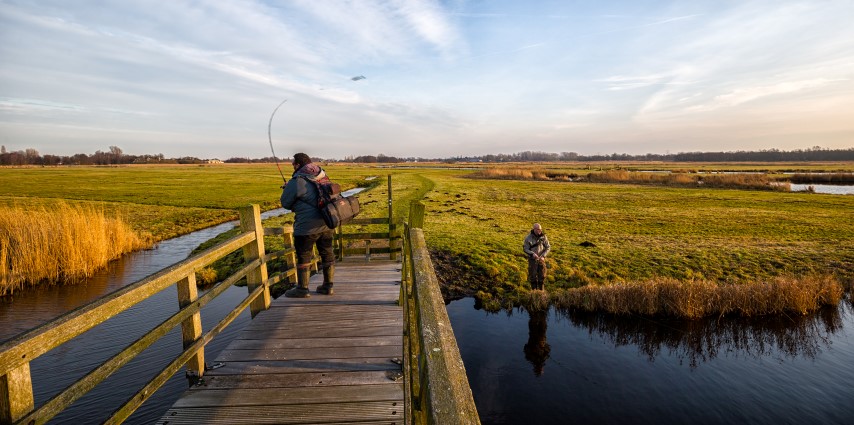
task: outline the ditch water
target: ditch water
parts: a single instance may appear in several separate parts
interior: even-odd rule
[[[843,195],[854,195],[854,185],[838,185],[816,184],[795,184],[790,184],[791,191],[795,192],[802,191],[808,191],[811,186],[815,193]]]
[[[854,323],[854,310],[849,300],[810,316],[686,321],[569,313],[552,310],[531,315],[526,312],[491,314],[476,309],[472,298],[452,301],[447,308],[483,424],[617,424],[723,424],[740,423],[763,424],[854,424]]]

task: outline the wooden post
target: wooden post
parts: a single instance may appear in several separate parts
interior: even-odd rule
[[[283,228],[283,244],[285,249],[290,249],[294,248],[293,231],[293,226]],[[295,252],[290,252],[292,253],[286,254],[284,258],[287,270],[296,270],[297,264],[296,256]],[[287,276],[287,282],[290,284],[296,284],[297,282],[296,272]]]
[[[388,216],[389,246],[389,250],[390,260],[397,260],[397,254],[394,250],[395,225],[393,219],[393,208],[392,185],[392,177],[390,173],[388,176]]]
[[[28,362],[9,371],[0,378],[0,423],[12,423],[20,419],[30,412],[34,409],[34,402],[32,384],[29,364]]]
[[[365,262],[369,262],[371,258],[371,240],[369,239],[365,241]]]
[[[247,274],[247,286],[250,293],[260,285],[267,286],[268,273],[266,264],[263,262],[263,258],[265,254],[264,247],[264,232],[261,221],[260,214],[260,209],[258,205],[250,205],[239,209],[241,232],[254,231],[256,236],[255,241],[248,244],[243,247],[244,260],[248,262],[258,259],[262,259],[262,264],[257,269],[253,270]],[[251,316],[254,318],[259,312],[269,308],[271,302],[269,288],[265,287],[262,295],[252,302],[250,306]]]
[[[182,331],[183,348],[186,349],[199,339],[203,333],[200,312],[196,312],[191,316],[183,321],[181,325]],[[198,294],[195,273],[192,273],[177,283],[177,287],[179,307],[183,308],[191,304],[197,300]],[[196,353],[187,363],[187,370],[188,374],[202,377],[205,370],[204,345]]]
[[[426,208],[424,204],[418,201],[410,202],[409,221],[409,226],[412,228],[423,228],[424,224],[425,210]]]

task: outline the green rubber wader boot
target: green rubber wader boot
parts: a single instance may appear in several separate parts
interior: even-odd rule
[[[316,288],[316,292],[320,294],[333,295],[334,266],[328,266],[323,268],[323,273],[324,281],[322,285]]]
[[[308,288],[308,284],[310,276],[310,270],[306,268],[307,269],[297,269],[297,281],[298,279],[297,287],[291,289],[285,292],[285,296],[291,298],[306,298],[310,297],[310,292]]]

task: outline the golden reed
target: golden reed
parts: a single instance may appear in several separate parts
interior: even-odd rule
[[[44,283],[69,283],[88,277],[114,259],[125,253],[150,246],[150,238],[138,236],[121,218],[107,217],[104,212],[93,207],[72,206],[62,202],[58,203],[35,208],[0,207],[0,295],[10,294],[24,287]]]
[[[554,291],[551,295],[551,302],[558,308],[577,309],[585,311],[602,311],[614,314],[663,315],[692,319],[715,315],[720,316],[728,315],[755,316],[786,313],[806,314],[825,305],[837,305],[843,297],[844,287],[831,275],[812,275],[798,278],[780,277],[761,282],[737,284],[722,284],[706,281],[682,281],[668,279],[600,285],[590,285],[578,288]]]

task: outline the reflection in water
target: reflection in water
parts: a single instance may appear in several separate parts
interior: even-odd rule
[[[756,358],[766,356],[782,355],[791,358],[802,357],[812,359],[825,348],[829,347],[832,335],[842,330],[842,306],[825,308],[814,314],[803,316],[786,315],[752,318],[713,318],[691,321],[661,318],[649,318],[638,316],[617,316],[568,311],[559,311],[561,316],[569,319],[574,326],[584,328],[590,333],[597,333],[602,337],[610,340],[616,347],[633,345],[652,362],[666,350],[667,357],[674,357],[694,368],[721,355],[732,356],[744,355]]]
[[[543,373],[543,369],[546,361],[549,357],[550,347],[547,341],[546,335],[548,310],[529,311],[528,331],[528,340],[524,347],[525,358],[533,365],[534,374],[540,377]]]

